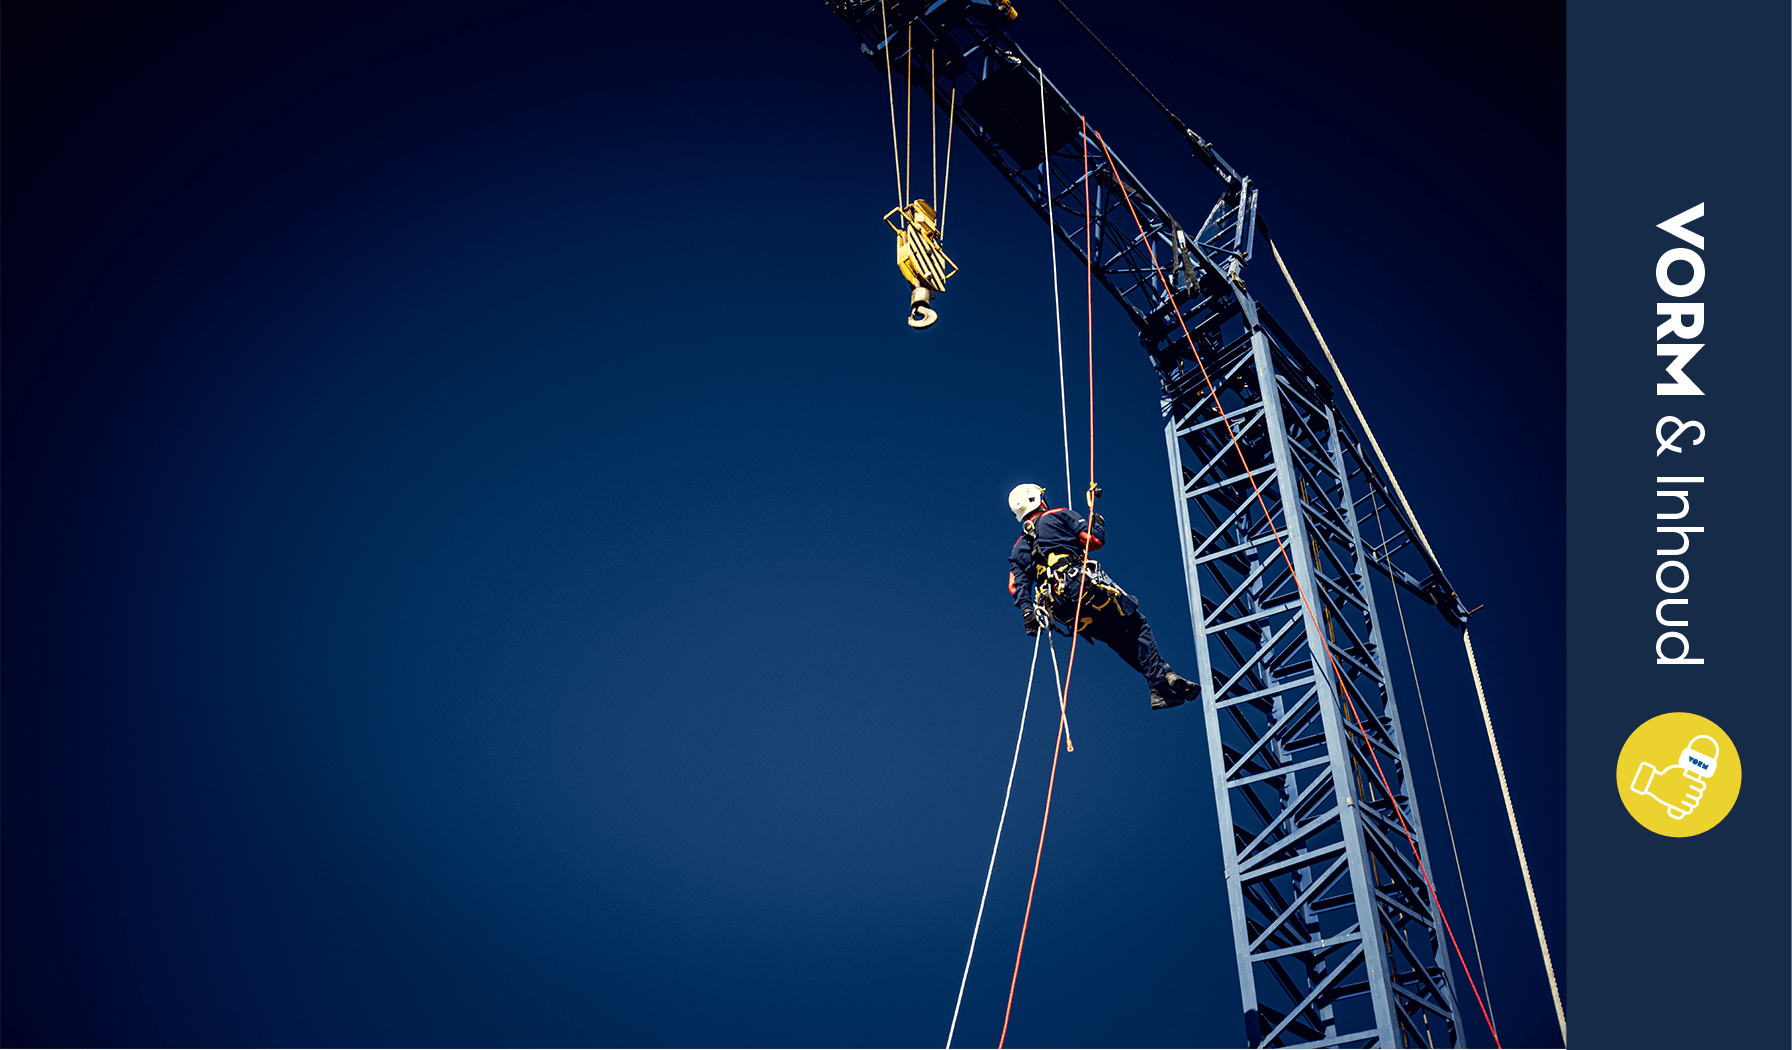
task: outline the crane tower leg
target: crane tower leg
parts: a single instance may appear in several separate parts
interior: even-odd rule
[[[1248,294],[1235,285],[1234,339],[1228,343],[1216,330],[1202,356],[1221,403],[1217,407],[1199,370],[1165,371],[1166,436],[1194,635],[1247,1039],[1251,1046],[1462,1046],[1464,1037],[1431,893],[1412,851],[1425,855],[1419,814],[1407,788],[1408,762],[1369,575],[1373,553],[1362,537],[1358,512],[1381,497],[1310,364],[1283,345]]]

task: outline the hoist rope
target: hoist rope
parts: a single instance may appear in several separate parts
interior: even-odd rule
[[[939,168],[937,122],[937,77],[935,73],[935,49],[930,47],[929,76],[929,116],[931,144],[931,193],[930,200],[939,202]]]
[[[1491,1028],[1497,1033],[1497,1025],[1492,1016],[1495,1011],[1492,1005],[1490,988],[1486,979],[1484,963],[1478,944],[1478,936],[1460,859],[1460,854],[1453,830],[1453,824],[1441,775],[1441,768],[1436,753],[1416,664],[1416,660],[1400,598],[1400,589],[1397,585],[1390,588],[1401,628],[1432,764],[1440,801],[1442,805],[1453,861],[1459,876],[1459,885],[1469,923],[1471,946],[1476,955],[1481,987],[1486,1003]],[[1380,509],[1379,500],[1372,503],[1380,544],[1385,550],[1387,541],[1379,513]]]
[[[1040,635],[1035,634],[1035,645],[1029,667],[1029,672],[1021,717],[1008,780],[979,906],[946,1045],[947,1050],[951,1048],[970,968],[972,963],[1003,831],[1026,725],[1031,693],[1035,677]]]
[[[1463,959],[1411,830],[1395,797],[1344,677],[1330,646],[1323,643],[1324,632],[1314,605],[1306,595],[1290,553],[1276,529],[1256,477],[1238,442],[1237,433],[1212,381],[1177,303],[1169,292],[1170,285],[1165,278],[1124,181],[1118,177],[1118,169],[1098,130],[1096,136],[1140,234],[1140,242],[1146,246],[1158,279],[1183,331],[1192,355],[1202,374],[1212,400],[1228,433],[1232,449],[1237,453],[1264,517],[1297,589],[1303,612],[1321,641],[1341,695],[1361,737],[1365,742],[1382,790],[1400,824],[1429,893],[1438,918],[1448,936],[1495,1041],[1496,1047],[1501,1046],[1474,981]]]
[[[911,17],[907,29],[905,91],[905,126],[904,133],[905,157],[903,183],[903,203],[907,204],[911,200],[912,180],[912,111],[914,91],[912,82],[913,72],[913,52],[912,39],[913,21]]]
[[[886,70],[886,81],[889,98],[890,121],[892,134],[893,158],[898,196],[897,208],[904,206],[901,155],[896,125],[893,96],[893,65],[891,53],[892,39],[888,31],[887,14],[887,0],[880,4],[880,15],[882,19],[884,39],[883,45]]]
[[[1562,1038],[1566,1045],[1565,1014],[1526,856],[1494,730],[1466,625],[1463,629],[1463,638],[1496,770],[1547,976]],[[1357,402],[1273,240],[1269,239],[1272,253],[1312,330],[1379,462],[1412,527],[1413,533],[1422,545],[1434,566],[1439,563],[1398,483]]]

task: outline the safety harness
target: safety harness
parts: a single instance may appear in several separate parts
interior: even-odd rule
[[[1061,598],[1076,596],[1080,578],[1083,588],[1083,605],[1085,612],[1104,609],[1128,595],[1105,573],[1098,561],[1087,557],[1081,548],[1068,552],[1044,552],[1040,547],[1033,518],[1023,522],[1023,534],[1028,544],[1034,569],[1035,601],[1036,606],[1042,593],[1046,599],[1044,603],[1053,613],[1054,628],[1059,630],[1061,621],[1056,612]],[[1084,616],[1079,630],[1087,629],[1093,621],[1093,616]],[[1070,631],[1060,629],[1067,636]]]

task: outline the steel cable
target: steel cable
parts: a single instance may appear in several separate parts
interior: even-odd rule
[[[1548,979],[1562,1039],[1566,1045],[1565,1013],[1512,801],[1466,624],[1463,628],[1463,639],[1482,714],[1509,823]],[[1433,565],[1439,564],[1423,532],[1362,412],[1273,240],[1269,239],[1271,250],[1282,272],[1381,465],[1391,487],[1398,498],[1416,537],[1423,546]]]

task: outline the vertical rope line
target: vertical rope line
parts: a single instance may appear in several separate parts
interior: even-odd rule
[[[1063,741],[1066,751],[1073,751],[1067,720],[1068,689],[1074,673],[1081,609],[1086,589],[1086,573],[1079,573],[1079,590],[1072,621],[1069,666],[1059,682],[1060,722],[1053,748],[1053,759],[1039,841],[1011,981],[998,1050],[1005,1046],[1019,971],[1042,859],[1059,757],[1058,742]],[[1042,187],[1048,208],[1048,234],[1050,238],[1060,391],[1061,422],[1066,476],[1066,506],[1070,507],[1070,463],[1068,441],[1067,403],[1063,358],[1061,306],[1056,258],[1056,231],[1050,177],[1050,155],[1045,149],[1048,140],[1045,103],[1045,77],[1041,68],[1039,72],[1042,140]],[[1093,532],[1085,530],[1084,556],[1086,560]],[[1054,645],[1049,645],[1055,677],[1058,667]],[[1091,415],[1091,475],[1093,468],[1093,424]],[[1050,630],[1051,614],[1048,610],[1043,629]]]
[[[1070,507],[1072,487],[1068,438],[1067,405],[1062,344],[1061,308],[1055,246],[1057,237],[1054,218],[1053,197],[1050,185],[1050,156],[1044,156],[1041,163],[1042,185],[1048,212],[1048,233],[1053,282],[1054,312],[1056,327],[1061,416],[1065,473],[1065,506]],[[1039,68],[1040,106],[1042,133],[1042,152],[1046,140],[1045,129],[1045,81],[1043,70]]]
[[[947,148],[944,180],[939,217],[938,227],[941,240],[943,239],[946,198],[949,194],[951,157],[955,112],[956,84],[954,84],[950,97],[947,133]]]
[[[1045,77],[1041,68],[1039,72],[1042,141],[1042,188],[1048,209],[1048,231],[1053,281],[1054,309],[1060,389],[1061,425],[1066,484],[1064,506],[1073,510],[1070,452],[1068,444],[1067,400],[1064,362],[1059,274],[1056,259],[1056,233],[1053,196],[1050,181],[1050,155],[1044,150],[1048,140],[1045,103]],[[1084,590],[1084,579],[1079,575],[1078,599],[1073,617],[1069,666],[1065,680],[1060,686],[1061,720],[1065,721],[1065,739],[1068,750],[1075,750],[1067,729],[1067,696],[1069,676],[1073,672],[1076,653],[1075,641],[1080,624],[1080,612]],[[1085,560],[1089,544],[1085,541]]]
[[[1510,825],[1542,955],[1548,977],[1563,1042],[1567,1044],[1565,1014],[1557,983],[1556,977],[1509,791],[1469,633],[1466,626],[1463,630],[1463,640],[1492,753]]]
[[[1009,1027],[1021,956],[1023,951],[1035,893],[1045,837],[1048,824],[1060,749],[1056,746],[1065,736],[1066,724],[1061,720],[1057,737],[1053,746],[1053,759],[1039,841],[1023,922],[1004,1018],[1003,1028],[998,1043],[998,1050],[1002,1050]],[[1057,666],[1054,644],[1048,643],[1048,649],[1051,653],[1055,674]],[[1071,650],[1074,656],[1074,640]],[[1049,623],[1044,629],[1049,630]]]
[[[1391,591],[1401,627],[1421,716],[1421,720],[1424,727],[1439,795],[1445,817],[1452,857],[1459,876],[1459,883],[1470,928],[1471,945],[1476,955],[1481,987],[1484,994],[1491,1028],[1497,1036],[1497,1026],[1492,1015],[1496,1011],[1492,1005],[1490,988],[1485,976],[1484,962],[1478,946],[1478,937],[1456,840],[1433,738],[1428,723],[1428,716],[1416,667],[1416,661],[1400,598],[1400,586],[1392,583]],[[1380,499],[1371,499],[1381,547],[1385,550],[1387,542],[1385,531],[1379,516]]]
[[[1041,637],[1036,633],[1021,717],[1008,780],[979,906],[946,1045],[947,1050],[951,1048],[970,968],[972,963],[1003,831],[1026,725],[1031,693],[1037,667],[1037,653]]]
[[[932,145],[931,163],[930,167],[932,192],[930,200],[936,203],[939,201],[938,191],[939,167],[937,121],[937,77],[935,71],[935,49],[930,47],[929,77],[930,75],[929,110],[930,133]]]
[[[904,204],[903,193],[901,158],[897,133],[893,97],[893,62],[890,52],[893,41],[888,31],[887,16],[887,0],[879,3],[884,36],[884,56],[892,136],[893,158],[898,196],[897,208]]]
[[[1082,144],[1085,242],[1086,282],[1086,308],[1089,362],[1089,475],[1092,486],[1094,482],[1094,432],[1092,275],[1093,270],[1091,234],[1092,226],[1089,181],[1088,145],[1086,115],[1082,120],[1083,129]]]
[[[907,204],[913,198],[909,195],[912,188],[912,109],[914,92],[912,83],[913,69],[913,54],[912,39],[913,21],[911,17],[907,30],[905,108],[905,126],[904,135],[905,153],[903,191],[903,203]]]

